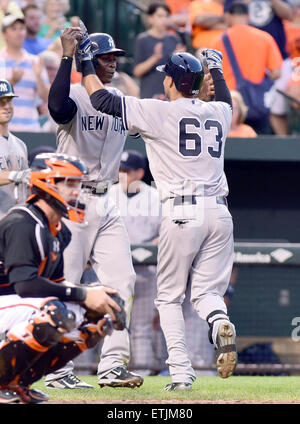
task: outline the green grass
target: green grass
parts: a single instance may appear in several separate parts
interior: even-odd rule
[[[161,401],[169,401],[173,400],[184,401],[218,401],[222,400],[229,401],[260,401],[265,402],[269,401],[276,402],[285,401],[300,402],[300,377],[295,376],[291,377],[264,377],[234,376],[227,379],[222,379],[218,377],[198,377],[190,392],[166,392],[162,390],[166,384],[170,383],[170,377],[146,377],[143,385],[139,388],[134,389],[126,388],[99,388],[96,376],[83,376],[82,379],[88,383],[93,385],[95,389],[76,389],[72,390],[46,389],[42,380],[34,384],[34,386],[50,396],[50,401],[74,401],[90,403],[102,401],[134,401],[138,402]]]

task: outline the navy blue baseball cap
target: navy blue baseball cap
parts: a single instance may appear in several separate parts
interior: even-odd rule
[[[127,150],[122,153],[120,167],[120,169],[124,171],[135,170],[140,169],[140,168],[145,170],[146,166],[146,160],[144,156],[140,153],[138,151],[132,150]]]
[[[12,86],[9,81],[8,81],[5,79],[0,79],[0,98],[7,97],[18,97],[18,96],[14,94],[14,91]]]

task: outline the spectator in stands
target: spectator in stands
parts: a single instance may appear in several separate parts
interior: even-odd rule
[[[19,97],[14,100],[14,116],[10,124],[10,131],[30,131],[35,132],[40,131],[37,103],[40,99],[44,102],[48,101],[49,82],[47,73],[40,58],[26,52],[22,47],[26,36],[26,30],[24,18],[19,18],[8,14],[2,21],[2,31],[6,45],[0,54],[3,60],[0,63],[0,70],[11,83],[14,87],[15,92]]]
[[[54,52],[49,50],[45,50],[39,55],[42,60],[47,72],[50,85],[51,85],[54,80],[58,70],[60,63],[61,58]]]
[[[133,73],[135,77],[140,78],[140,98],[149,98],[163,96],[164,91],[163,86],[163,81],[164,75],[156,71],[156,66],[165,63],[169,55],[175,51],[184,48],[178,36],[173,34],[168,33],[168,19],[170,15],[170,10],[167,5],[160,3],[151,3],[147,12],[150,28],[145,32],[139,34],[136,41]]]
[[[165,0],[165,2],[168,6],[169,7],[171,12],[170,19],[171,24],[177,26],[175,27],[183,28],[187,31],[190,31],[189,18],[189,7],[193,0]]]
[[[52,40],[47,38],[38,36],[41,27],[42,17],[42,13],[39,7],[34,4],[31,4],[22,9],[24,16],[26,28],[26,38],[23,47],[29,54],[37,55],[47,49],[52,42]]]
[[[288,0],[244,0],[248,4],[249,16],[249,24],[261,30],[268,32],[275,40],[281,53],[283,59],[287,59],[288,55],[286,49],[286,39],[284,30],[283,21],[292,19],[292,8]],[[236,2],[238,0],[224,0],[224,10],[225,14],[228,13],[230,5]]]
[[[70,7],[69,0],[45,0],[43,10],[45,14],[45,18],[42,23],[40,31],[38,35],[41,37],[44,37],[53,40],[57,39],[61,34],[61,30],[62,30],[70,26],[70,22],[67,21],[65,15],[68,11]]]
[[[22,11],[20,7],[16,1],[6,0],[0,0],[0,27],[2,24],[3,17],[9,14],[19,17],[23,17],[23,15]],[[4,46],[4,40],[1,32],[0,34],[0,48],[1,50]]]
[[[273,80],[279,79],[282,62],[282,58],[278,47],[273,37],[265,31],[263,31],[248,25],[249,20],[248,9],[247,5],[241,1],[233,3],[226,14],[226,18],[229,28],[226,32],[232,46],[234,53],[242,74],[244,78],[258,84],[262,82],[267,72],[269,77]],[[222,52],[223,56],[223,69],[224,77],[230,90],[236,89],[236,82],[232,68],[224,44],[222,35],[214,42],[212,47]],[[250,125],[257,133],[264,134],[270,134],[271,130],[268,116],[254,122],[247,120],[246,123]],[[248,103],[247,107],[252,107]]]
[[[286,38],[286,49],[288,54],[291,59],[300,58],[300,0],[290,0],[290,3],[293,9],[293,15],[291,20],[284,21],[284,26]]]
[[[22,9],[28,5],[35,4],[40,8],[41,8],[44,2],[44,0],[16,0],[16,2],[21,9]]]
[[[165,0],[165,3],[169,6],[171,13],[169,17],[169,28],[172,32],[173,29],[180,37],[187,50],[190,48],[191,30],[191,26],[189,20],[189,7],[193,0]]]
[[[54,52],[59,56],[57,57],[62,57],[63,53],[62,45],[60,37],[59,37],[49,46],[48,50],[52,52]],[[82,74],[76,70],[76,61],[74,60],[72,64],[71,79],[71,84],[73,84],[80,83],[82,78]]]
[[[54,51],[46,50],[39,55],[42,60],[44,65],[47,72],[50,86],[54,80],[60,65],[60,58]],[[39,108],[41,131],[46,132],[51,132],[55,133],[57,129],[57,125],[50,115],[48,108],[48,102],[40,104]]]
[[[183,28],[187,31],[190,31],[189,19],[188,10],[192,0],[165,0],[165,2],[168,6],[170,8],[171,14],[169,20],[171,24],[179,28]]]
[[[244,123],[246,118],[248,108],[245,104],[243,98],[239,92],[233,89],[231,92],[233,111],[231,125],[230,130],[227,137],[238,137],[242,138],[243,137],[248,138],[257,137],[257,134],[252,127]]]
[[[223,34],[227,27],[224,17],[224,13],[223,0],[209,0],[205,1],[201,0],[194,0],[189,7],[189,18],[192,29],[192,44],[195,49],[204,48],[211,48],[213,43],[216,38]]]
[[[110,190],[110,196],[113,196],[124,220],[128,233],[131,244],[157,243],[161,220],[161,211],[159,195],[156,189],[145,183],[142,180],[144,176],[146,167],[146,158],[137,151],[133,150],[128,150],[123,152],[120,165],[119,184],[114,185]],[[131,367],[137,367],[141,375],[141,367],[147,367],[142,374],[149,375],[151,367],[158,367],[155,363],[155,357],[151,340],[152,328],[152,320],[155,312],[154,301],[156,294],[156,267],[147,265],[135,265],[134,267],[136,274],[135,295],[133,304],[130,328],[131,336]],[[137,251],[135,256],[139,257]]]
[[[287,87],[285,91],[290,95],[300,100],[300,0],[291,0],[293,7],[293,18],[291,22],[285,22],[285,28],[287,39],[287,49],[289,53],[292,63],[292,73]],[[292,103],[291,106],[295,109],[299,109],[299,105],[296,103]]]
[[[287,114],[284,100],[281,95],[276,92],[276,89],[284,90],[286,87],[290,78],[291,72],[291,61],[289,60],[286,48],[286,39],[283,22],[292,18],[292,8],[290,4],[290,0],[245,0],[249,7],[249,24],[261,30],[268,32],[275,40],[281,53],[283,59],[280,77],[275,81],[273,102],[270,113],[270,123],[275,134],[279,135],[283,135],[287,134]],[[225,14],[226,12],[227,14],[229,6],[237,0],[225,0],[224,7]]]

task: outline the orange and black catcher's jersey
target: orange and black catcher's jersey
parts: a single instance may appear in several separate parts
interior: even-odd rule
[[[43,277],[54,282],[59,282],[64,280],[64,275],[63,252],[71,240],[71,233],[62,221],[61,227],[56,229],[52,229],[44,212],[34,204],[14,207],[8,213],[0,222],[0,295],[6,295],[15,293],[14,284],[18,282],[32,281],[39,277]]]

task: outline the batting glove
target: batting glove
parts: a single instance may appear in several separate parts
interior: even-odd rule
[[[28,185],[30,181],[30,178],[31,170],[29,167],[28,169],[17,171],[12,171],[9,173],[8,180],[17,184],[23,183]]]
[[[94,47],[95,49],[94,43],[92,43],[89,37],[88,31],[85,25],[81,19],[79,22],[80,29],[81,27],[82,34],[78,41],[76,49],[76,55],[80,62],[86,60],[91,60],[93,56],[92,52]]]
[[[216,50],[212,49],[205,49],[204,52],[204,56],[206,60],[207,66],[209,70],[214,69],[214,68],[219,69],[222,73],[222,53]]]

